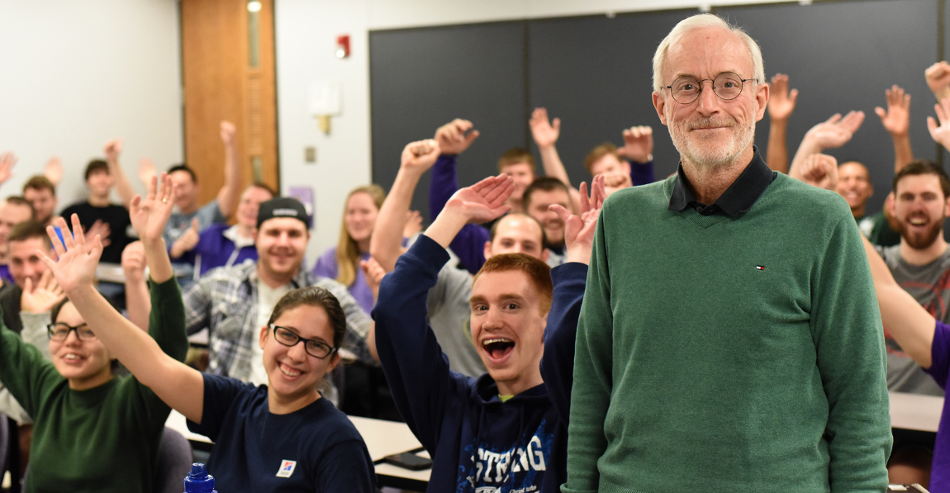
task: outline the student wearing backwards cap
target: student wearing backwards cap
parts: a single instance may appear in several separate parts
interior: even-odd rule
[[[332,294],[318,286],[295,289],[280,299],[266,323],[257,332],[257,344],[261,347],[269,385],[257,387],[232,379],[201,373],[162,353],[158,345],[110,306],[94,287],[94,273],[103,246],[96,238],[88,243],[79,228],[75,237],[55,244],[58,262],[43,258],[81,314],[95,330],[99,341],[128,367],[130,372],[166,403],[188,417],[191,430],[208,436],[217,443],[207,466],[222,491],[330,491],[375,492],[375,479],[372,462],[360,435],[346,417],[316,391],[316,384],[340,362],[338,351],[347,328],[344,312]],[[299,222],[303,210],[285,202],[270,203],[267,223],[278,219]],[[163,276],[171,279],[171,267],[166,258]],[[161,225],[147,225],[157,238]],[[177,303],[179,322],[183,317],[181,303]],[[297,225],[285,224],[282,235]],[[155,308],[160,313],[176,304]]]
[[[261,204],[258,211],[255,240],[259,261],[211,270],[198,281],[185,289],[183,296],[186,309],[186,325],[189,335],[208,328],[210,357],[208,373],[234,378],[259,385],[267,384],[268,374],[262,362],[263,351],[258,343],[260,329],[267,325],[272,311],[280,298],[294,289],[310,286],[326,289],[336,297],[346,316],[346,330],[341,347],[365,362],[375,365],[375,350],[368,343],[373,326],[373,322],[343,285],[334,280],[313,275],[301,268],[309,236],[309,218],[302,204],[294,198],[278,197]],[[321,388],[331,402],[337,403],[336,390],[327,379]],[[147,300],[137,300],[144,309],[148,309]]]

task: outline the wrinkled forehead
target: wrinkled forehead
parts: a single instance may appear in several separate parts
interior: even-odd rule
[[[672,39],[668,48],[663,69],[666,84],[681,76],[690,76],[696,78],[713,78],[722,72],[734,72],[745,78],[754,77],[754,66],[752,55],[746,42],[736,33],[720,27],[703,27],[687,31]]]

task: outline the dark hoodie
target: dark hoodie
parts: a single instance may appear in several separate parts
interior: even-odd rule
[[[547,388],[556,385],[561,390],[554,394],[569,396],[572,359],[560,363],[563,371],[549,375],[542,373],[546,383],[528,389],[503,403],[499,398],[496,384],[487,373],[476,379],[449,371],[448,362],[426,321],[426,298],[428,290],[435,285],[439,270],[449,259],[448,252],[424,234],[397,262],[395,270],[384,278],[373,314],[376,324],[376,341],[379,357],[397,406],[408,425],[433,459],[433,466],[427,491],[436,492],[558,492],[566,476],[566,458],[567,420],[560,419],[556,409],[568,409],[569,401],[555,406]],[[573,355],[573,338],[569,338],[569,353]],[[561,375],[569,379],[565,382],[555,380]],[[552,349],[549,354],[567,354]],[[544,366],[553,365],[554,361],[546,360]]]

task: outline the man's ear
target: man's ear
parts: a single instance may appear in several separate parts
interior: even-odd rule
[[[486,241],[483,248],[483,254],[485,259],[488,259],[491,255],[491,241]]]
[[[548,259],[550,254],[550,250],[547,248],[543,248],[542,251],[541,255],[540,260],[546,263]]]
[[[762,120],[766,111],[770,95],[770,85],[765,82],[755,84],[755,91],[754,95],[757,105],[756,121]]]
[[[665,93],[654,91],[652,94],[653,103],[656,111],[660,120],[663,125],[669,125],[665,116],[665,108],[666,102],[665,97]]]

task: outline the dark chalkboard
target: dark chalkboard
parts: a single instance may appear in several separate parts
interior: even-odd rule
[[[527,146],[526,124],[528,117],[525,104],[524,35],[526,27],[523,21],[485,24],[371,32],[370,39],[373,180],[388,190],[398,171],[402,149],[409,142],[432,137],[439,126],[459,117],[474,121],[481,134],[477,141],[459,158],[459,178],[463,187],[496,172],[497,160],[507,148]],[[412,207],[421,210],[429,223],[432,219],[428,214],[428,173],[420,183]]]
[[[505,150],[514,146],[529,146],[536,153],[526,122],[533,107],[544,106],[563,122],[558,148],[574,185],[589,178],[582,161],[591,148],[605,141],[621,143],[621,129],[642,123],[654,127],[656,172],[659,179],[674,171],[678,158],[665,127],[660,124],[651,101],[652,56],[660,41],[678,21],[697,12],[683,10],[577,17],[372,32],[370,36],[373,179],[388,189],[398,168],[401,148],[409,141],[432,136],[436,127],[458,116],[471,119],[483,135],[460,159],[459,174],[463,186],[496,172],[496,159]],[[886,105],[884,90],[897,83],[911,94],[911,140],[916,157],[934,159],[938,150],[929,137],[925,117],[933,114],[934,99],[923,78],[923,70],[938,59],[938,47],[944,49],[940,26],[950,24],[950,13],[944,12],[941,0],[861,0],[714,8],[713,12],[746,29],[762,48],[767,78],[778,72],[789,74],[791,86],[800,90],[797,108],[790,121],[787,139],[790,159],[807,129],[835,113],[863,109],[867,120],[849,145],[828,152],[841,160],[858,160],[869,166],[876,192],[869,204],[869,211],[879,210],[893,178],[893,147],[873,108]],[[757,126],[756,142],[764,156],[769,128],[768,115]],[[418,190],[413,206],[425,209],[428,181]]]

